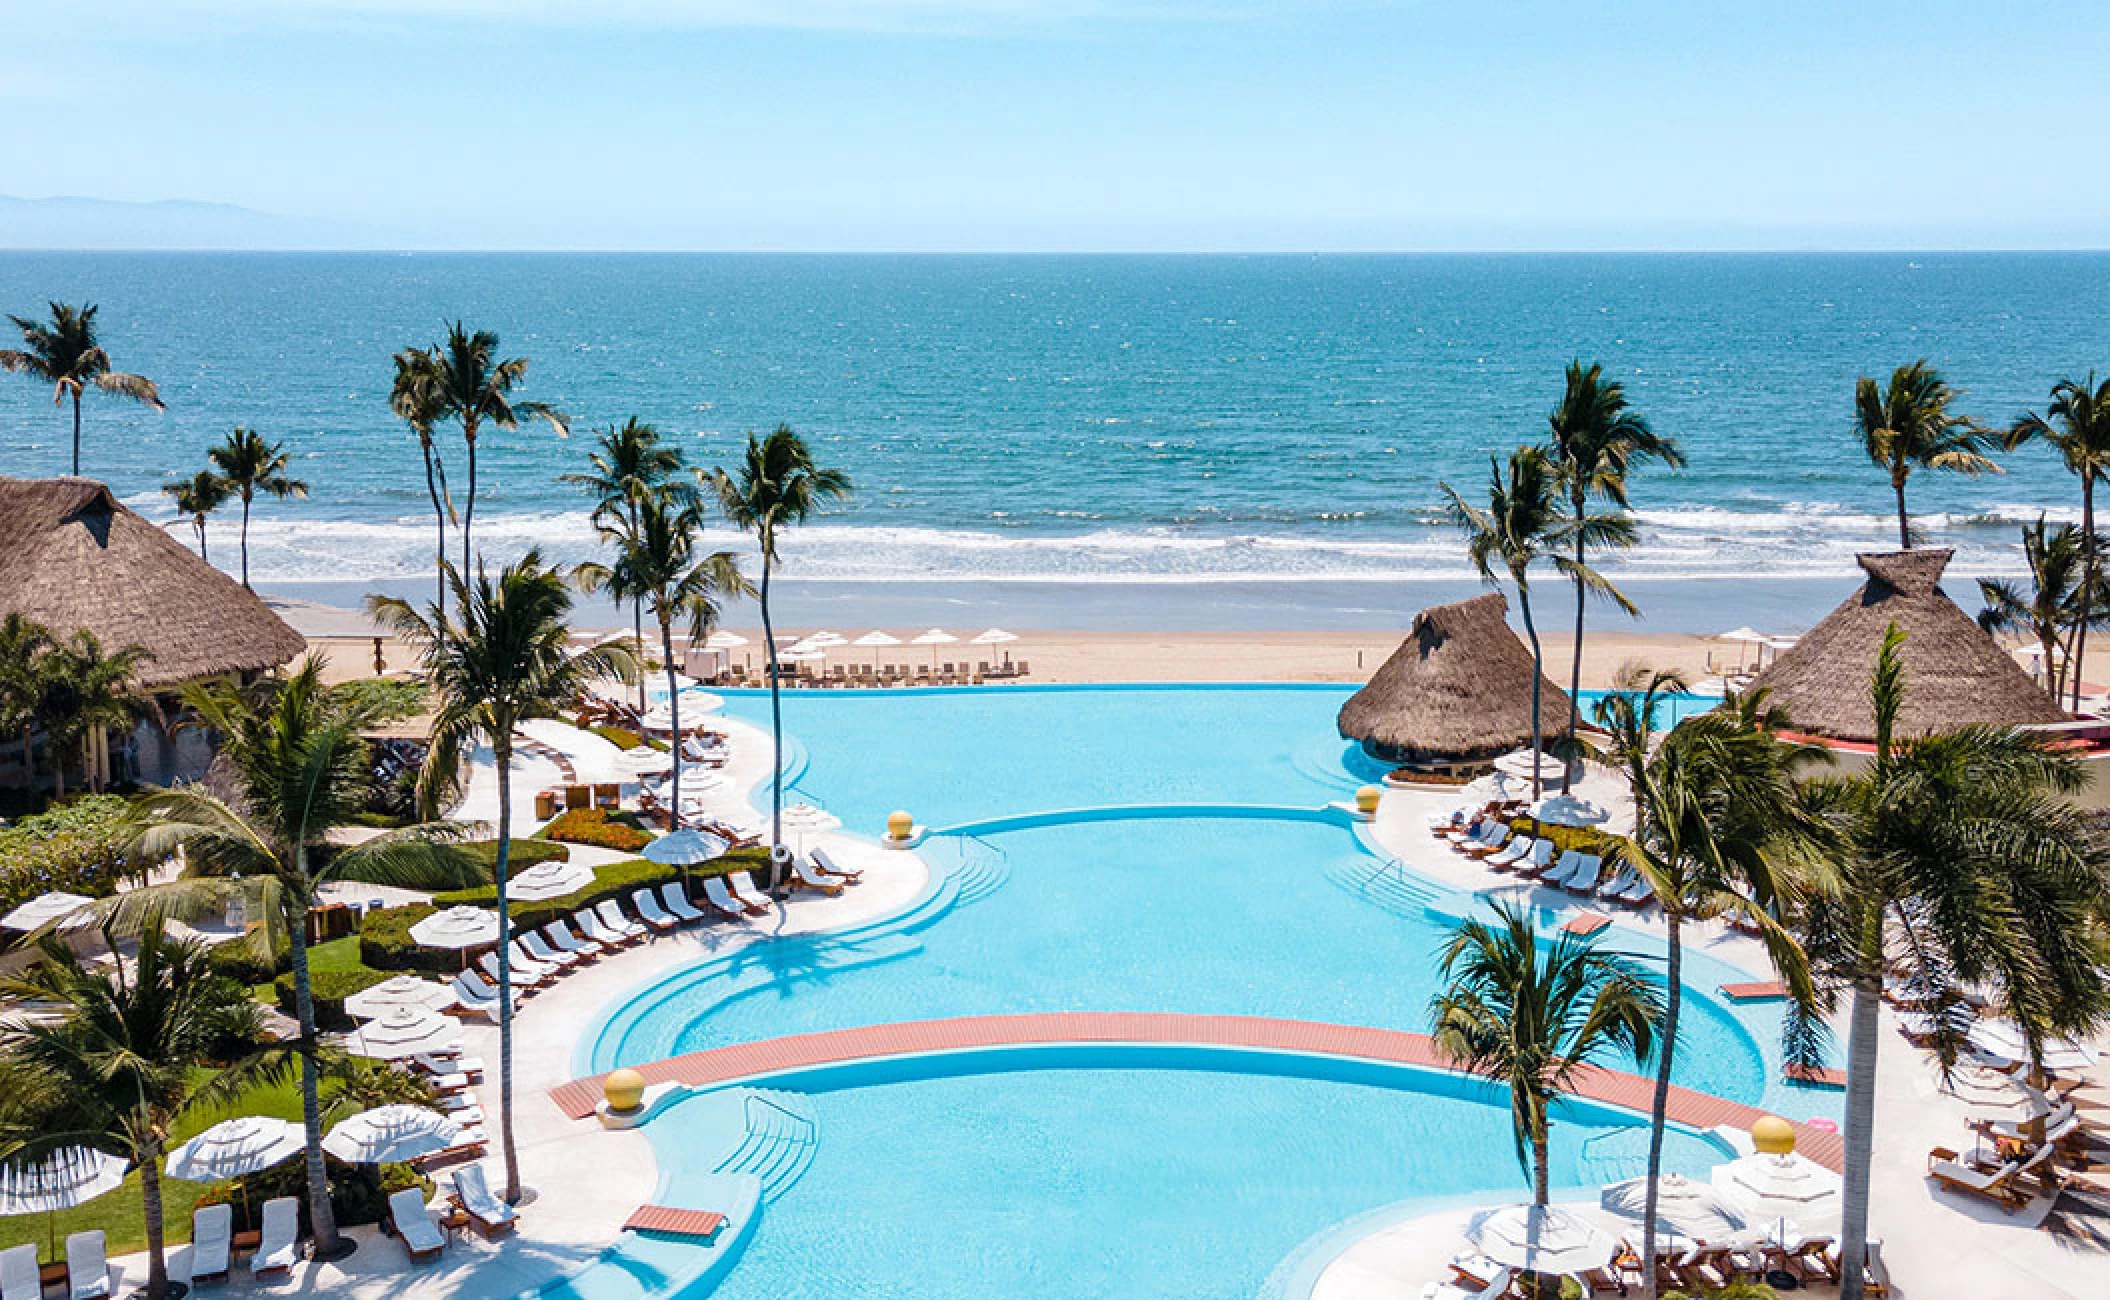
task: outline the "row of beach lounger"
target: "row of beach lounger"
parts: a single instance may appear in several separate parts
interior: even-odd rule
[[[784,664],[781,670],[781,683],[787,686],[826,687],[885,687],[915,685],[967,685],[1026,676],[1030,670],[1027,660],[1007,662],[944,662],[940,664],[838,664],[822,669],[803,664]],[[729,686],[767,686],[767,671],[748,672],[737,668],[712,683]]]
[[[1473,815],[1462,809],[1448,816],[1430,819],[1431,834],[1449,842],[1453,848],[1489,868],[1521,879],[1532,880],[1581,896],[1593,896],[1604,901],[1638,907],[1651,901],[1653,893],[1648,881],[1630,868],[1618,867],[1608,872],[1601,856],[1573,849],[1559,850],[1552,840],[1513,829],[1502,811],[1485,809]]]
[[[2092,1165],[2110,1151],[2110,1132],[2081,1112],[2077,1086],[2060,1095],[2034,1087],[2018,1074],[2013,1083],[2027,1098],[2036,1119],[1976,1119],[1968,1125],[1975,1138],[1967,1152],[1937,1145],[1928,1152],[1927,1175],[1946,1190],[1995,1203],[2010,1215],[2045,1195],[2056,1195],[2068,1181],[2059,1163],[2063,1158],[2076,1167]]]
[[[1672,1250],[1659,1250],[1653,1266],[1658,1294],[1704,1294],[1719,1291],[1745,1280],[1764,1280],[1773,1273],[1795,1278],[1799,1288],[1839,1283],[1841,1268],[1835,1240],[1827,1237],[1785,1242],[1694,1243]],[[1465,1253],[1450,1261],[1451,1280],[1426,1284],[1422,1300],[1493,1300],[1511,1293],[1519,1274],[1477,1253]],[[1573,1274],[1586,1295],[1605,1293],[1628,1294],[1642,1282],[1639,1248],[1630,1241],[1621,1241],[1613,1265]],[[1889,1295],[1888,1271],[1880,1240],[1868,1241],[1864,1295],[1873,1298]]]

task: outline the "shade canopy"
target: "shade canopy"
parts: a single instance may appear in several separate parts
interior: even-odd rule
[[[23,932],[35,931],[50,923],[61,920],[92,904],[93,900],[83,896],[62,891],[52,891],[38,896],[19,906],[0,919],[0,928]]]
[[[1768,635],[1745,625],[1716,635],[1715,639],[1734,642],[1762,644],[1768,643],[1771,639]]]
[[[444,1050],[460,1040],[460,1027],[455,1021],[427,1008],[399,1006],[387,1010],[380,1016],[365,1022],[343,1038],[345,1049],[352,1054],[382,1060],[396,1060]]]
[[[1548,1274],[1570,1274],[1607,1265],[1617,1252],[1617,1242],[1594,1224],[1573,1211],[1557,1206],[1520,1205],[1481,1211],[1469,1221],[1466,1235],[1474,1247],[1500,1265]]]
[[[274,1117],[242,1116],[215,1125],[168,1152],[164,1173],[170,1177],[189,1182],[218,1182],[258,1172],[301,1154],[305,1146],[302,1126]]]
[[[462,1135],[462,1127],[441,1113],[419,1106],[398,1104],[380,1107],[357,1114],[339,1123],[323,1139],[324,1150],[349,1163],[373,1164],[398,1163],[433,1154],[458,1144]]]
[[[495,943],[499,933],[499,920],[495,911],[467,906],[445,908],[410,927],[410,937],[421,946],[439,949],[458,950]]]
[[[1728,1197],[1710,1183],[1699,1182],[1669,1173],[1658,1180],[1657,1226],[1659,1233],[1665,1232],[1695,1240],[1720,1241],[1753,1228],[1757,1223],[1751,1211]],[[1607,1185],[1601,1191],[1600,1206],[1609,1213],[1641,1226],[1645,1221],[1648,1181],[1645,1176]]]
[[[971,643],[978,645],[991,645],[1012,643],[1020,639],[1018,635],[1001,628],[992,627],[970,639]]]
[[[509,899],[521,901],[540,901],[567,896],[594,885],[597,877],[593,868],[583,863],[564,860],[550,860],[533,865],[511,876],[508,882]]]
[[[439,1012],[458,1004],[457,996],[448,985],[406,974],[399,974],[344,998],[346,1013],[361,1019],[377,1019],[400,1006]]]
[[[931,646],[955,643],[959,638],[941,628],[933,627],[911,638],[910,644],[922,646]]]
[[[671,769],[673,759],[670,753],[645,745],[622,751],[610,759],[608,764],[617,774],[634,777],[666,772]]]
[[[647,844],[641,852],[645,859],[662,865],[691,866],[711,861],[723,855],[731,845],[724,838],[709,833],[686,828],[671,832]]]
[[[650,707],[639,719],[640,726],[647,731],[662,732],[670,731],[674,724],[672,708],[668,701],[663,699]]]
[[[720,793],[732,788],[733,780],[720,771],[690,769],[685,771],[683,786],[683,798],[685,803],[698,796]]]
[[[1839,1175],[1796,1151],[1777,1154],[1757,1152],[1716,1166],[1709,1175],[1712,1185],[1760,1220],[1786,1218],[1805,1224],[1838,1214],[1842,1181]]]
[[[1563,794],[1542,799],[1529,810],[1536,820],[1550,824],[1577,827],[1595,826],[1609,820],[1610,812],[1596,803],[1571,794]]]
[[[840,818],[811,802],[798,802],[783,807],[781,814],[781,823],[786,830],[811,833],[834,829],[843,825]]]
[[[61,1150],[36,1165],[17,1170],[0,1170],[0,1215],[49,1213],[72,1208],[121,1186],[127,1169],[126,1161],[92,1148],[74,1147]]]
[[[1525,748],[1505,754],[1495,760],[1494,765],[1497,771],[1525,780],[1531,779],[1535,773],[1542,782],[1558,779],[1566,769],[1566,763],[1552,754]]]
[[[1973,1024],[1966,1033],[1967,1042],[1988,1055],[2009,1062],[2024,1063],[2029,1060],[2028,1048],[2020,1028],[2010,1020],[1982,1019]],[[2041,1065],[2054,1072],[2092,1069],[2100,1055],[2091,1045],[2072,1039],[2049,1039],[2041,1044]]]
[[[1535,668],[1531,653],[1506,622],[1506,599],[1497,591],[1419,612],[1402,643],[1363,687],[1342,705],[1336,717],[1340,736],[1357,741],[1372,755],[1391,762],[1478,763],[1532,742],[1532,691]],[[1539,675],[1541,737],[1560,735],[1571,708],[1566,693]]]
[[[859,647],[874,648],[897,646],[901,644],[901,639],[882,631],[876,630],[857,637],[852,644]]]
[[[703,642],[705,649],[718,650],[725,650],[741,648],[750,644],[749,638],[736,633],[722,630],[712,632]]]

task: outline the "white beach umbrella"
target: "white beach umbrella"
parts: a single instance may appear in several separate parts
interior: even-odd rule
[[[2029,1060],[2027,1046],[2020,1029],[2011,1021],[1981,1018],[1966,1033],[1967,1042],[1988,1055],[2006,1061],[2021,1063]],[[2042,1067],[2053,1072],[2086,1070],[2093,1067],[2100,1055],[2091,1045],[2071,1039],[2051,1039],[2042,1044]]]
[[[668,772],[674,760],[671,754],[648,745],[640,745],[634,748],[622,751],[609,760],[609,766],[619,775],[635,777]]]
[[[1517,1205],[1477,1212],[1468,1223],[1466,1236],[1477,1250],[1503,1266],[1550,1274],[1570,1274],[1606,1265],[1617,1252],[1618,1242],[1587,1219],[1571,1210],[1558,1206]]]
[[[93,903],[93,899],[62,891],[52,891],[38,896],[19,906],[0,919],[0,928],[23,932],[34,931],[50,923],[70,916]]]
[[[806,836],[838,828],[843,824],[841,818],[810,802],[798,802],[783,807],[781,815],[781,823],[785,832],[798,837],[801,850]]]
[[[712,692],[692,688],[684,691],[681,698],[681,706],[685,714],[702,715],[720,711],[726,702],[723,697]]]
[[[1716,635],[1716,639],[1734,642],[1749,643],[1764,643],[1770,639],[1767,635],[1745,625]]]
[[[719,836],[691,829],[680,829],[661,837],[646,845],[642,852],[644,859],[663,865],[690,866],[710,861],[722,856],[730,846],[728,842]]]
[[[719,630],[708,635],[703,644],[706,649],[717,650],[730,650],[744,647],[750,644],[749,639],[734,632]]]
[[[822,630],[808,634],[796,643],[797,647],[812,649],[830,649],[848,644],[847,639],[840,634],[831,630]]]
[[[700,773],[692,769],[685,769],[683,787],[683,803],[687,804],[702,796],[724,792],[732,788],[733,781],[722,772],[706,770]]]
[[[457,1022],[427,1008],[400,1006],[388,1010],[378,1017],[367,1021],[343,1037],[344,1049],[352,1054],[382,1060],[397,1060],[445,1049],[460,1039],[460,1028]]]
[[[671,705],[663,699],[650,707],[639,719],[640,725],[644,730],[652,732],[670,732],[674,724]]]
[[[941,628],[933,627],[910,639],[910,645],[930,647],[933,665],[937,659],[937,646],[957,643],[959,638]]]
[[[361,1020],[377,1018],[396,1008],[405,1006],[432,1011],[442,1011],[458,1004],[458,998],[448,985],[406,974],[399,974],[343,999],[346,1013]]]
[[[871,648],[881,648],[901,645],[901,639],[883,631],[875,630],[857,637],[851,644],[858,647]]]
[[[379,1107],[357,1114],[337,1124],[323,1140],[325,1150],[348,1163],[377,1164],[404,1162],[437,1153],[457,1144],[462,1137],[462,1127],[436,1111],[415,1105],[399,1104]]]
[[[1532,750],[1527,747],[1501,756],[1494,761],[1495,770],[1528,781],[1533,777],[1535,767],[1541,782],[1557,778],[1565,771],[1566,764],[1550,753]]]
[[[121,1186],[127,1170],[126,1161],[89,1147],[71,1147],[60,1150],[34,1166],[18,1170],[0,1170],[0,1215],[9,1216],[45,1213],[52,1257],[57,1255],[55,1215],[59,1211],[73,1208]]]
[[[509,898],[520,901],[543,901],[572,894],[593,885],[597,877],[594,868],[583,863],[558,860],[551,860],[532,865],[511,876],[508,882]]]
[[[1718,1241],[1756,1227],[1756,1216],[1710,1184],[1695,1181],[1676,1174],[1668,1174],[1658,1180],[1657,1230],[1697,1240]],[[1610,1213],[1639,1225],[1644,1224],[1648,1181],[1645,1176],[1607,1185],[1601,1190],[1600,1207]]]
[[[1942,1091],[1980,1110],[2000,1112],[2019,1112],[2031,1116],[2048,1112],[2050,1108],[2039,1104],[2043,1096],[2013,1076],[1988,1064],[1972,1064],[1959,1062],[1958,1067],[1941,1087]]]
[[[421,946],[446,950],[462,950],[494,943],[498,939],[499,923],[495,911],[467,906],[454,906],[437,912],[410,927],[409,936]]]
[[[1709,1175],[1712,1185],[1760,1220],[1789,1219],[1804,1225],[1838,1214],[1842,1183],[1841,1176],[1796,1151],[1777,1154],[1757,1152],[1715,1166]]]
[[[1541,800],[1529,810],[1536,820],[1557,825],[1577,827],[1595,826],[1609,820],[1610,812],[1598,804],[1572,794],[1550,796]]]
[[[188,1182],[220,1182],[258,1172],[301,1154],[305,1144],[302,1126],[284,1120],[266,1116],[241,1116],[215,1125],[168,1152],[164,1174]]]

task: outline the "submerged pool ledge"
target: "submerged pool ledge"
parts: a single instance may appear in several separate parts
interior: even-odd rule
[[[1190,802],[1098,805],[1003,815],[931,829],[929,835],[977,836],[1063,825],[1131,820],[1227,819],[1304,821],[1354,828],[1362,821],[1345,808],[1333,805],[1313,806],[1236,803]]]

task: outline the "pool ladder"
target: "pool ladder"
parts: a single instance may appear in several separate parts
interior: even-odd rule
[[[947,873],[956,906],[969,904],[990,896],[1008,881],[1010,874],[1009,856],[1005,850],[980,836],[970,834],[957,837],[961,840],[960,860]]]

